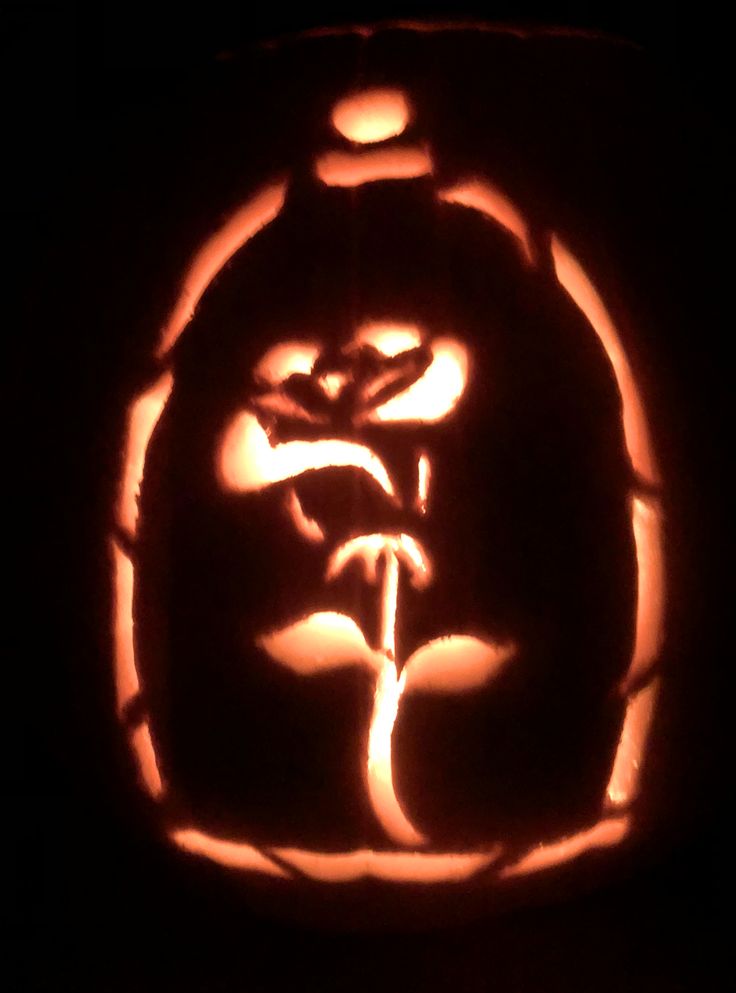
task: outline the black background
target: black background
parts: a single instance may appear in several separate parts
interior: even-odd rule
[[[21,540],[9,582],[23,593],[23,608],[8,612],[7,673],[21,676],[19,691],[8,690],[11,735],[6,754],[10,873],[14,948],[21,953],[9,988],[23,990],[446,990],[715,990],[724,987],[719,881],[730,858],[716,831],[727,773],[714,706],[728,651],[724,605],[725,484],[728,311],[722,304],[728,229],[724,217],[723,122],[717,97],[724,42],[707,11],[676,15],[671,10],[606,4],[593,15],[558,3],[545,9],[486,5],[463,9],[365,5],[336,10],[323,5],[292,17],[207,3],[197,10],[127,3],[86,10],[62,4],[3,7],[5,125],[8,135],[4,207],[12,288],[21,290],[22,321],[6,323],[11,404],[6,429],[10,486],[20,505],[6,519],[7,536]],[[479,16],[488,21],[553,24],[608,31],[642,46],[658,79],[668,141],[666,180],[651,194],[661,226],[659,256],[641,269],[635,299],[649,299],[647,315],[662,366],[656,402],[677,484],[675,518],[680,596],[675,605],[682,636],[663,736],[667,788],[659,791],[650,838],[617,878],[537,906],[429,932],[396,930],[372,936],[278,924],[247,909],[236,890],[197,888],[178,862],[153,843],[106,710],[111,700],[106,645],[103,528],[116,466],[105,418],[124,389],[153,325],[142,315],[162,305],[136,257],[145,256],[145,201],[126,219],[119,205],[146,193],[146,151],[156,145],[154,112],[205,88],[234,54],[258,39],[309,26],[418,13]],[[105,277],[107,257],[129,266],[129,296],[123,279]],[[105,340],[106,329],[129,326],[130,339]]]

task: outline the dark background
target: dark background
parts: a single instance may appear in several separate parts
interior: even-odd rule
[[[9,480],[19,506],[5,528],[21,550],[9,580],[23,595],[23,608],[9,611],[6,665],[21,687],[8,690],[11,735],[6,755],[13,945],[18,954],[8,987],[20,990],[447,990],[720,990],[724,920],[716,901],[729,856],[716,831],[728,774],[715,705],[727,656],[725,600],[725,401],[730,383],[725,350],[730,312],[724,307],[724,262],[730,230],[724,219],[724,122],[718,97],[725,44],[722,30],[703,6],[685,16],[669,8],[601,4],[594,13],[571,5],[479,5],[462,9],[422,5],[319,6],[299,14],[245,11],[213,2],[189,11],[170,5],[12,5],[1,8],[6,181],[3,214],[11,263],[5,271],[21,298],[21,321],[7,320]],[[656,218],[670,215],[659,236],[661,255],[645,264],[633,291],[646,305],[662,366],[656,407],[667,430],[676,489],[679,651],[662,735],[667,787],[658,792],[649,837],[617,877],[537,906],[425,933],[398,930],[374,936],[277,924],[248,909],[236,891],[196,886],[180,864],[149,840],[144,811],[125,773],[125,757],[110,728],[103,550],[99,540],[115,469],[104,417],[133,371],[151,327],[142,317],[156,290],[137,281],[147,241],[145,199],[125,218],[119,204],[132,204],[131,191],[151,197],[151,217],[166,184],[146,186],[146,152],[157,145],[155,108],[172,107],[222,80],[229,58],[259,39],[306,27],[418,14],[475,15],[492,22],[553,24],[609,32],[642,48],[656,78],[666,138],[661,187],[651,190]],[[130,263],[130,281],[105,276],[107,256]],[[132,327],[130,341],[104,342],[106,328],[121,328]]]

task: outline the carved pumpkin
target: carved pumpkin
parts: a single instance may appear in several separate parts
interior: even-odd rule
[[[155,348],[156,374],[131,402],[112,548],[117,706],[146,792],[159,807],[170,843],[235,872],[269,877],[288,887],[307,879],[330,888],[367,877],[389,885],[505,887],[601,848],[618,846],[633,828],[642,765],[655,701],[665,597],[660,479],[644,401],[615,316],[566,238],[517,203],[494,173],[494,161],[461,173],[447,167],[422,96],[394,65],[391,84],[329,85],[315,103],[313,145],[250,191],[195,252]]]

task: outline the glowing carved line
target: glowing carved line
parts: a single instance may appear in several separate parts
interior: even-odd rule
[[[365,878],[370,878],[403,883],[429,884],[441,882],[461,882],[493,864],[502,852],[499,845],[483,852],[473,853],[420,853],[386,852],[363,849],[340,854],[314,852],[297,848],[273,848],[274,854],[301,873],[315,880],[332,883],[351,882]]]
[[[601,298],[579,261],[560,240],[557,236],[553,234],[551,246],[556,275],[560,283],[586,317],[603,345],[614,372],[623,406],[623,421],[625,441],[633,469],[644,480],[652,485],[658,483],[658,471],[649,435],[649,429],[642,401],[631,368],[616,327]]]
[[[431,174],[432,170],[432,162],[426,150],[420,147],[409,146],[400,148],[391,147],[359,152],[341,152],[333,151],[324,154],[317,159],[315,171],[319,179],[327,185],[334,187],[352,188],[371,182],[382,180],[416,178]]]
[[[505,879],[541,871],[569,861],[593,849],[610,847],[621,843],[629,833],[630,823],[628,816],[602,820],[589,829],[553,843],[537,846],[515,863],[502,868],[499,872],[499,878]]]
[[[363,560],[368,581],[376,582],[378,557],[382,557],[384,568],[381,601],[381,648],[384,659],[376,684],[369,734],[366,776],[369,797],[374,813],[388,835],[399,843],[409,846],[421,844],[426,840],[413,826],[400,805],[393,782],[392,735],[400,700],[405,684],[405,676],[396,677],[396,618],[398,595],[400,558],[410,567],[414,586],[425,586],[431,578],[431,567],[427,557],[411,537],[403,534],[398,536],[375,534],[357,537],[342,546],[331,556],[327,571],[328,580],[338,575],[352,558],[358,557]]]
[[[144,721],[131,732],[130,739],[132,749],[136,757],[142,782],[150,796],[155,799],[160,799],[163,792],[163,786],[157,760],[157,755],[153,743],[148,721]]]
[[[181,849],[196,855],[201,855],[220,864],[233,868],[253,871],[276,877],[290,878],[287,872],[257,849],[250,845],[218,839],[213,836],[191,828],[178,828],[169,832],[168,838]]]
[[[336,439],[326,439],[314,441],[292,441],[272,446],[266,433],[252,413],[244,411],[236,415],[226,430],[220,453],[220,472],[223,485],[231,489],[244,492],[255,492],[279,482],[294,478],[310,470],[340,467],[351,467],[364,471],[380,486],[389,497],[394,497],[394,487],[380,458],[363,445]]]
[[[642,400],[618,332],[601,298],[579,262],[557,237],[552,237],[552,252],[557,278],[586,317],[602,344],[613,369],[622,402],[624,437],[632,467],[639,477],[652,485],[660,481]],[[637,565],[636,633],[632,659],[622,689],[624,693],[643,678],[656,660],[662,645],[666,581],[664,563],[662,514],[655,498],[633,496],[631,510]],[[656,697],[656,685],[651,684],[629,701],[606,794],[608,806],[623,807],[633,801],[638,791],[640,769]]]
[[[113,561],[114,591],[113,616],[116,698],[116,707],[118,716],[122,716],[129,702],[137,696],[140,690],[139,680],[136,668],[133,635],[133,594],[134,572],[132,561],[115,540],[110,542]]]
[[[635,642],[633,656],[626,680],[626,685],[640,680],[657,659],[663,643],[663,622],[665,602],[665,571],[664,567],[662,514],[655,499],[635,495],[632,499],[632,521],[637,563],[637,606]]]
[[[168,372],[163,374],[151,388],[140,395],[130,406],[128,412],[126,438],[123,462],[123,472],[117,509],[117,518],[119,526],[130,536],[135,535],[138,515],[138,501],[141,481],[143,474],[147,447],[154,429],[167,402],[173,383],[173,376]]]
[[[291,519],[299,533],[309,541],[313,543],[318,543],[324,541],[325,536],[322,528],[316,520],[306,515],[304,511],[300,500],[296,491],[292,488],[289,492],[286,499],[286,506]]]
[[[256,366],[254,372],[255,378],[270,385],[278,385],[294,374],[310,375],[320,351],[319,346],[311,342],[288,342],[278,344],[269,350],[261,359]]]
[[[403,533],[398,535],[380,534],[362,535],[348,541],[333,552],[328,561],[326,577],[330,581],[340,574],[349,561],[358,558],[364,563],[366,581],[371,584],[377,583],[377,567],[379,559],[390,549],[409,569],[411,576],[411,583],[418,589],[426,587],[432,579],[432,567],[430,559],[412,536]]]
[[[466,348],[457,340],[450,338],[439,338],[431,342],[432,361],[422,376],[404,391],[373,410],[366,412],[356,419],[358,423],[369,422],[395,422],[404,421],[435,422],[445,417],[456,407],[466,387],[468,376],[468,357]]]
[[[381,646],[386,658],[378,678],[374,695],[374,704],[369,733],[367,768],[367,779],[370,801],[375,814],[389,836],[399,843],[409,846],[420,844],[427,840],[413,826],[404,812],[397,798],[393,781],[392,734],[405,681],[404,675],[397,679],[395,662],[396,654],[395,635],[399,574],[399,562],[395,550],[389,549],[385,552],[384,565],[381,626]]]
[[[113,560],[114,584],[113,622],[116,700],[118,715],[122,715],[128,703],[136,697],[140,688],[136,667],[133,624],[133,589],[134,577],[133,562],[113,538],[111,545]],[[158,799],[164,790],[148,723],[145,719],[129,733],[129,742],[137,764],[139,777],[144,788],[153,798]]]
[[[314,424],[325,423],[325,418],[314,414],[310,412],[292,398],[282,393],[266,393],[254,396],[252,401],[254,406],[265,412]]]
[[[386,832],[394,841],[407,846],[413,846],[424,843],[427,839],[415,829],[404,812],[397,797],[393,780],[392,745],[392,734],[405,681],[403,675],[397,679],[395,663],[387,657],[376,685],[369,735],[367,770],[367,785],[372,808],[378,820]]]
[[[387,322],[369,322],[358,329],[352,342],[357,346],[369,345],[387,357],[394,357],[406,351],[420,347],[422,343],[422,334],[416,325]]]
[[[496,222],[516,237],[520,245],[523,255],[530,264],[535,260],[528,227],[522,215],[507,197],[485,180],[470,179],[438,193],[438,198],[442,201],[467,207],[474,209]]]
[[[348,376],[340,372],[329,372],[318,378],[318,384],[325,394],[333,401],[340,395],[348,381]]]
[[[405,370],[398,368],[391,368],[383,371],[370,381],[364,384],[361,389],[361,398],[364,404],[368,405],[372,404],[379,393],[387,387],[396,384],[405,374]],[[355,418],[358,422],[361,420],[362,415],[358,414]]]
[[[419,457],[417,467],[417,495],[415,503],[415,507],[420,514],[426,515],[428,507],[428,498],[431,479],[431,465],[428,457],[426,453],[422,453]]]
[[[614,809],[627,806],[635,800],[639,791],[642,757],[644,753],[651,725],[659,689],[659,679],[654,679],[631,698],[628,702],[623,727],[617,748],[612,771],[606,791],[607,806]]]
[[[395,634],[399,579],[399,562],[397,552],[390,546],[384,553],[383,597],[381,623],[381,647],[389,661],[395,662],[396,656]]]
[[[380,142],[399,135],[405,130],[411,115],[410,107],[405,95],[402,91],[394,89],[382,89],[374,88],[350,95],[336,103],[331,116],[332,124],[341,135],[351,141],[360,144],[368,144]]]
[[[185,276],[178,299],[162,331],[156,357],[163,359],[176,342],[181,333],[193,316],[198,302],[214,277],[231,257],[248,241],[279,214],[284,204],[287,186],[283,181],[266,188],[237,211],[203,246],[195,256]]]

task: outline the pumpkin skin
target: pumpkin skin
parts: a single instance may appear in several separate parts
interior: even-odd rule
[[[447,861],[428,882],[419,870],[409,883],[503,887],[546,866],[525,861],[529,852],[603,828],[603,846],[623,839],[636,786],[618,800],[610,785],[628,709],[649,681],[655,653],[641,651],[641,549],[633,516],[636,506],[658,513],[635,434],[627,428],[621,376],[601,335],[560,279],[564,249],[535,224],[523,239],[479,210],[438,196],[456,180],[417,105],[409,132],[431,142],[432,174],[331,187],[314,172],[324,148],[315,146],[308,167],[300,166],[275,217],[243,245],[204,288],[195,313],[158,355],[162,366],[145,396],[158,407],[144,455],[135,527],[117,536],[118,583],[133,545],[134,662],[140,689],[120,705],[133,737],[145,727],[150,743],[148,788],[164,809],[167,834],[174,842],[247,874],[263,873],[295,886],[315,855],[313,880],[323,886],[375,876],[390,888],[407,885],[406,872],[382,868],[410,855],[415,866],[439,855]],[[293,485],[306,516],[321,523],[325,542],[306,541],[284,511],[291,477],[253,494],[228,489],[219,470],[224,433],[257,392],[254,372],[270,348],[286,341],[315,341],[326,371],[346,363],[357,331],[378,321],[421,329],[426,344],[450,335],[468,351],[468,383],[457,405],[438,423],[362,424],[337,420],[309,436],[348,439],[377,453],[401,491],[401,506],[386,501],[365,474],[346,466],[301,474]],[[396,635],[397,669],[425,644],[448,635],[472,636],[486,644],[514,646],[511,659],[473,691],[406,694],[391,734],[394,786],[408,820],[422,836],[421,844],[396,844],[368,802],[364,766],[375,684],[370,671],[352,664],[305,676],[275,662],[259,644],[264,634],[324,610],[353,618],[374,651],[380,640],[375,588],[354,568],[328,584],[324,572],[329,552],[360,534],[414,535],[432,561],[433,581],[423,590],[400,580]],[[431,481],[426,513],[418,513],[414,498],[419,453],[430,459]],[[270,442],[304,438],[303,426],[276,420]],[[372,854],[360,867],[334,870],[357,852]],[[333,130],[322,142],[352,152]],[[649,545],[661,559],[661,545],[649,529]],[[328,107],[347,92],[334,85]],[[394,89],[417,101],[409,84]]]

